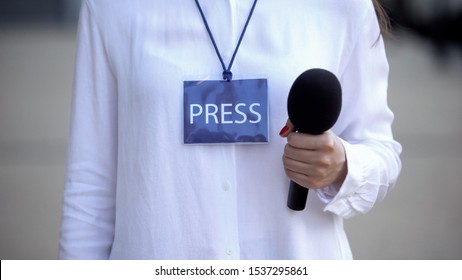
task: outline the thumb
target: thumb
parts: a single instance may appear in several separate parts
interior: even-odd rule
[[[279,134],[280,136],[285,138],[286,137],[292,132],[295,130],[293,123],[288,119],[285,125],[281,130]]]

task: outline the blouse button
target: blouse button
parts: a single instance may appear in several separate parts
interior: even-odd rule
[[[233,252],[231,249],[227,249],[229,250],[226,250],[226,254],[230,256],[234,253]]]
[[[222,186],[223,190],[225,191],[229,191],[231,187],[231,185],[227,182],[225,182]]]

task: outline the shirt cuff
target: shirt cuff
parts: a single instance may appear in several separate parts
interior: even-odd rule
[[[324,211],[332,212],[344,218],[349,218],[361,213],[366,213],[371,209],[377,200],[384,196],[386,192],[386,188],[381,184],[379,167],[380,161],[377,160],[370,148],[362,145],[357,145],[351,144],[343,140],[341,140],[345,148],[348,172],[346,177],[340,188],[336,187],[332,185],[325,188],[316,190],[317,195],[325,205]]]

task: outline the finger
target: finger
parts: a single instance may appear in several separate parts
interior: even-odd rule
[[[318,165],[300,161],[294,160],[290,158],[286,157],[285,156],[283,160],[284,166],[284,168],[290,171],[295,173],[302,174],[313,179],[314,180],[320,180],[325,178],[328,174],[329,169]]]
[[[294,147],[289,144],[287,144],[284,149],[284,156],[293,160],[294,160],[307,163],[312,163],[316,162],[318,157],[319,157],[318,152],[313,150],[301,149]]]
[[[296,148],[302,149],[313,150],[320,150],[329,151],[333,149],[335,145],[335,134],[329,131],[327,131],[319,135],[314,135],[302,133],[292,133],[288,135],[288,144]]]
[[[309,168],[308,164],[304,162],[296,160],[286,156],[284,156],[283,159],[284,168],[293,172],[304,174],[306,174],[306,172]]]
[[[302,133],[292,133],[287,136],[287,140],[289,145],[295,148],[309,150],[313,150],[317,148],[318,144],[317,145],[319,135],[313,135]]]
[[[320,180],[318,180],[305,174],[294,172],[290,170],[287,169],[285,170],[287,175],[291,180],[304,187],[312,189],[318,189],[323,187],[326,185]]]
[[[285,126],[282,128],[279,134],[280,136],[285,138],[286,137],[291,133],[295,131],[294,125],[292,123],[289,119],[286,122]]]

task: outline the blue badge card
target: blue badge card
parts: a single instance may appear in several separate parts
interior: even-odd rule
[[[193,144],[234,143],[266,143],[269,141],[268,136],[268,106],[267,83],[267,79],[246,79],[242,80],[222,81],[184,81],[184,144]]]

